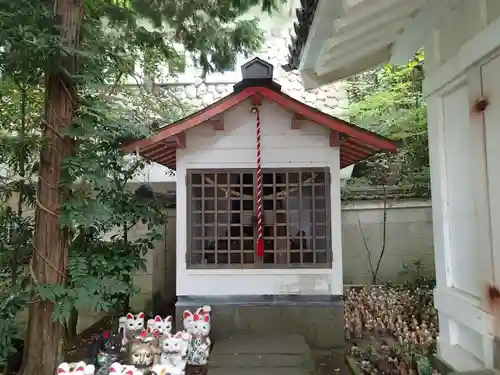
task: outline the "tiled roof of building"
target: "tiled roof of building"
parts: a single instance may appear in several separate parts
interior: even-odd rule
[[[411,186],[389,186],[385,187],[379,186],[346,186],[341,188],[341,198],[343,202],[354,201],[380,201],[386,196],[389,201],[399,200],[427,200],[431,197],[429,191],[425,189],[419,190]],[[162,193],[157,194],[157,198],[164,199],[167,207],[172,208],[176,208],[176,199],[175,182],[169,182],[167,183],[151,183],[152,189],[155,189],[155,185],[160,185]],[[169,185],[169,188],[165,192],[165,185]]]
[[[288,64],[283,66],[284,69],[288,71],[298,69],[302,52],[306,43],[313,20],[318,2],[318,0],[300,0],[301,7],[296,9],[296,15],[297,19],[294,23],[294,28],[295,36],[292,36],[290,45],[289,46],[289,53]]]
[[[386,186],[385,188],[382,186],[346,186],[341,189],[341,197],[343,201],[375,200],[383,200],[385,196],[389,200],[421,199],[430,199],[430,192],[426,189],[418,189],[413,186]]]

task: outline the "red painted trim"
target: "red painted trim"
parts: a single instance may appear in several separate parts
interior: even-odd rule
[[[160,148],[156,149],[152,152],[141,152],[141,155],[150,159],[153,159],[165,156],[166,155],[175,154],[175,148],[166,146],[167,145],[164,145]]]
[[[159,158],[156,162],[162,165],[166,165],[173,162],[175,163],[176,161],[176,155],[175,152],[172,156],[172,154],[163,156],[164,157]]]
[[[301,115],[309,120],[318,124],[323,125],[331,129],[358,139],[363,142],[387,151],[397,152],[397,147],[393,141],[380,138],[375,134],[353,126],[338,119],[326,115],[300,102],[291,100],[274,91],[264,87],[249,87],[247,90],[260,93],[266,98],[273,101],[277,104],[294,112]]]
[[[333,130],[331,130],[330,135],[330,147],[341,147],[346,141],[346,137],[341,134]]]
[[[210,121],[211,124],[214,130],[219,131],[223,131],[224,129],[224,122],[222,118],[220,119],[214,119]]]
[[[346,146],[342,146],[341,148],[340,146],[340,153],[348,153],[350,154],[362,156],[374,154],[368,149],[364,149],[353,147]]]
[[[186,148],[186,133],[184,132],[182,132],[175,135],[175,139],[178,147],[181,148]]]
[[[261,106],[262,104],[262,99],[261,95],[257,94],[253,94],[252,97],[252,105],[255,106]]]
[[[159,143],[153,144],[152,145],[145,147],[141,149],[141,153],[147,152],[156,151],[160,149],[163,149],[164,145],[164,142]]]
[[[294,114],[293,118],[291,120],[291,129],[296,130],[300,129],[302,124],[305,119],[301,116]]]
[[[151,146],[168,138],[184,132],[187,130],[210,120],[219,114],[223,113],[241,103],[251,96],[253,104],[260,103],[263,97],[274,102],[282,107],[291,111],[298,117],[304,118],[317,124],[325,126],[336,132],[349,136],[348,142],[342,144],[341,149],[345,147],[356,149],[363,149],[366,144],[367,149],[363,150],[368,154],[380,151],[396,152],[397,148],[396,144],[389,140],[379,137],[374,133],[365,130],[348,123],[325,114],[307,105],[265,87],[248,87],[240,92],[222,99],[213,105],[202,110],[196,114],[162,129],[150,138],[134,142],[123,147],[123,151],[128,152],[134,152],[137,148],[142,149]],[[185,145],[180,136],[181,141],[177,140],[179,146]]]
[[[142,148],[161,141],[169,137],[184,131],[205,122],[222,113],[232,108],[242,102],[246,99],[253,95],[253,92],[248,91],[248,89],[240,92],[234,95],[229,96],[221,100],[215,105],[202,110],[193,116],[188,117],[187,119],[158,130],[157,133],[148,139],[145,139],[134,142],[123,147],[123,152],[131,152],[138,148]]]
[[[378,152],[380,151],[376,150],[372,149],[367,146],[366,147],[358,146],[358,145],[351,142],[347,142],[342,145],[341,150],[352,150],[360,153],[364,153],[373,154]]]

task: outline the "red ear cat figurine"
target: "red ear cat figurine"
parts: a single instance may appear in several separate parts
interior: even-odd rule
[[[164,319],[161,318],[161,316],[157,315],[153,319],[149,319],[147,322],[147,328],[149,332],[153,332],[154,330],[158,330],[161,336],[165,336],[171,332],[172,328],[172,316],[168,316]]]
[[[118,331],[123,337],[122,345],[124,349],[129,340],[139,333],[145,326],[145,316],[143,312],[141,312],[135,316],[130,312],[125,315],[119,318],[119,326]]]
[[[88,365],[82,361],[77,363],[70,363],[64,362],[59,365],[57,369],[57,375],[94,375],[95,371],[94,365]]]

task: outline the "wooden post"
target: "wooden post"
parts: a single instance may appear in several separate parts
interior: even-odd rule
[[[43,129],[44,145],[40,157],[40,167],[37,196],[36,222],[32,260],[30,266],[34,284],[64,284],[68,255],[68,237],[60,228],[59,212],[65,193],[59,186],[61,166],[64,158],[73,154],[73,144],[70,138],[63,136],[64,131],[72,122],[76,108],[76,87],[62,74],[48,72],[45,77],[45,109]],[[64,341],[64,328],[61,324],[52,322],[53,303],[41,301],[36,297],[29,307],[29,320],[22,366],[24,375],[54,374],[59,363],[63,359]],[[46,6],[54,12],[54,19],[60,24],[63,43],[71,50],[79,47],[80,30],[83,19],[83,0],[49,0]],[[77,69],[76,56],[71,56],[61,62],[70,74],[76,73]]]

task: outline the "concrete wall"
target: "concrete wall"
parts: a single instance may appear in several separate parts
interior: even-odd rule
[[[399,282],[412,275],[406,275],[401,272],[403,265],[411,265],[416,261],[421,261],[423,270],[426,275],[434,275],[434,264],[432,218],[431,205],[429,201],[421,200],[406,200],[404,201],[388,201],[387,206],[386,234],[385,249],[378,274],[380,282],[390,281]],[[371,283],[372,280],[368,255],[369,250],[374,268],[380,256],[383,246],[384,210],[382,201],[376,201],[351,201],[343,203],[342,214],[343,268],[345,284],[362,284]]]

